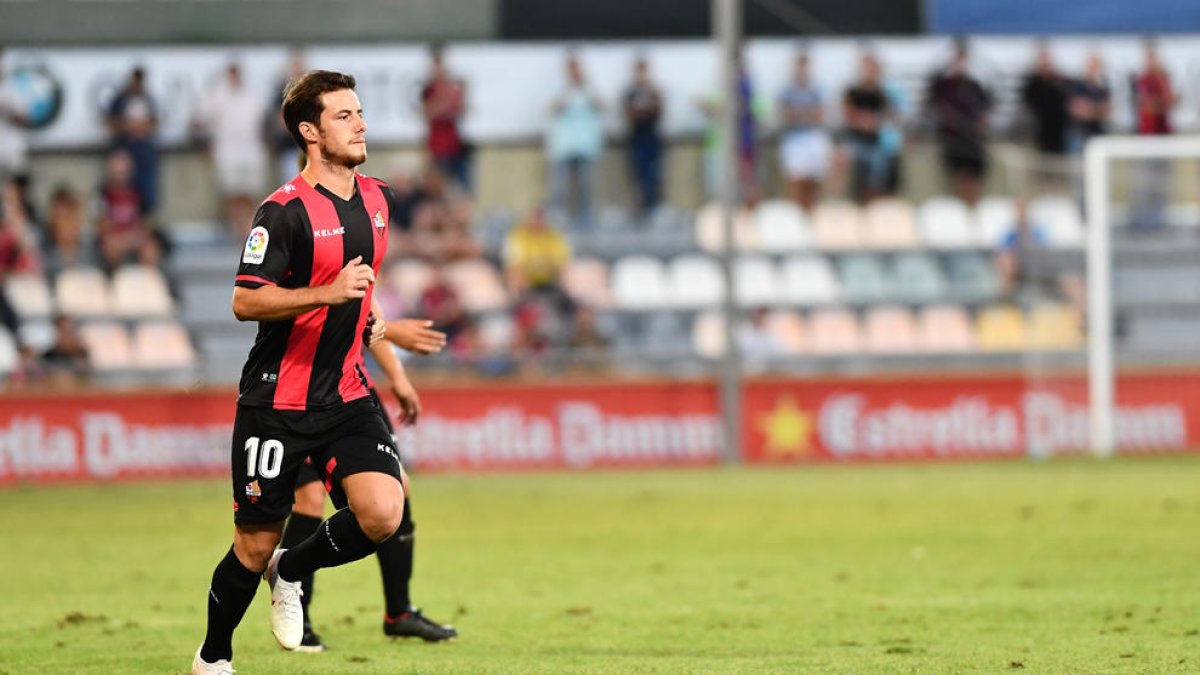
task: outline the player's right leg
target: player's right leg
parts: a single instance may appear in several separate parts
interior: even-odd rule
[[[193,673],[220,673],[229,670],[232,658],[232,636],[254,596],[263,573],[267,571],[281,534],[283,523],[291,508],[297,468],[308,448],[302,442],[293,442],[277,422],[274,411],[239,406],[235,420],[231,451],[231,475],[235,529],[233,545],[214,570],[208,597],[208,612],[206,638],[193,662]],[[295,611],[299,612],[299,595],[297,590]]]

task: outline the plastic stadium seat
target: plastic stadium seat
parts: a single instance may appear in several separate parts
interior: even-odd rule
[[[783,261],[781,277],[781,301],[802,305],[820,305],[835,302],[841,297],[840,284],[829,261],[825,257],[807,256],[794,256]]]
[[[913,315],[908,309],[901,307],[877,307],[869,309],[865,316],[865,341],[867,351],[874,353],[892,354],[917,352],[919,348],[918,331]]]
[[[947,268],[950,294],[957,301],[970,303],[977,303],[994,299],[1000,291],[1000,283],[990,258],[982,254],[956,254],[949,259]]]
[[[194,367],[196,363],[196,355],[187,333],[180,323],[169,320],[153,320],[140,323],[134,330],[133,345],[136,366],[145,369],[181,369]]]
[[[908,253],[897,256],[893,263],[893,277],[895,281],[895,299],[913,303],[927,303],[944,299],[947,291],[945,278],[936,259],[932,255],[916,253]]]
[[[80,328],[81,338],[88,350],[88,358],[93,369],[97,371],[123,370],[133,367],[135,362],[133,350],[129,334],[123,326],[113,321],[96,321],[83,324]]]
[[[571,261],[564,271],[562,280],[564,289],[569,296],[577,302],[596,308],[606,308],[612,305],[612,298],[609,292],[608,267],[604,261],[594,258],[582,258]]]
[[[706,358],[718,358],[726,352],[726,342],[722,315],[714,309],[700,313],[693,322],[691,340],[692,348],[695,353]]]
[[[977,245],[979,240],[972,225],[969,209],[961,200],[951,197],[933,197],[922,203],[918,209],[917,220],[922,239],[927,246],[939,249],[965,248]]]
[[[90,317],[105,316],[111,314],[111,309],[108,280],[100,270],[88,267],[66,269],[60,273],[57,282],[55,292],[56,303],[60,312],[73,316]]]
[[[791,355],[801,354],[807,352],[810,346],[810,340],[808,327],[805,321],[797,312],[789,310],[777,310],[767,314],[766,325],[766,330],[775,337],[784,347],[785,353]]]
[[[807,248],[813,241],[806,214],[797,206],[788,200],[768,200],[759,204],[754,213],[758,242],[761,250],[776,253],[793,251]]]
[[[10,373],[16,369],[20,361],[20,356],[18,352],[14,338],[7,329],[0,327],[0,374],[5,374]]]
[[[893,290],[893,284],[880,258],[874,255],[858,254],[843,258],[839,266],[844,300],[853,303],[877,303],[889,300]]]
[[[960,306],[946,305],[925,307],[919,314],[917,323],[918,343],[923,351],[934,353],[949,353],[968,352],[974,350],[975,342],[970,321],[965,311]]]
[[[502,352],[511,349],[515,339],[516,329],[513,318],[507,314],[490,314],[480,320],[479,333],[483,349],[488,352]]]
[[[825,355],[857,353],[863,351],[864,343],[858,319],[853,312],[843,308],[814,310],[809,320],[810,349],[812,353]]]
[[[859,207],[849,201],[830,201],[819,204],[814,211],[812,222],[814,243],[820,250],[841,251],[863,248],[864,240],[862,219]]]
[[[761,256],[746,256],[736,260],[734,266],[735,287],[737,302],[743,306],[771,305],[780,300],[780,281],[778,272],[772,260]]]
[[[666,302],[668,306],[679,308],[707,308],[719,305],[724,297],[725,285],[719,264],[715,259],[704,255],[695,254],[680,256],[670,261],[667,266],[667,285],[668,291]]]
[[[5,291],[15,312],[23,319],[48,318],[53,314],[53,301],[51,291],[44,277],[37,274],[16,274],[7,277],[4,282]]]
[[[975,209],[975,222],[980,241],[984,245],[990,247],[997,247],[1003,238],[1013,229],[1016,219],[1016,208],[1012,197],[992,195],[981,199]]]
[[[23,321],[18,329],[21,342],[39,353],[47,351],[54,345],[57,339],[57,331],[54,324],[46,320],[35,320],[31,321]]]
[[[465,309],[469,312],[484,312],[508,308],[509,298],[497,269],[484,259],[467,259],[448,264],[443,270],[449,284],[455,289]]]
[[[864,245],[869,248],[883,250],[894,250],[915,248],[919,245],[919,241],[913,209],[910,203],[901,199],[880,199],[870,203],[863,212],[864,238]]]
[[[387,283],[398,292],[406,307],[418,307],[420,297],[433,281],[433,269],[428,263],[415,259],[406,259],[396,263],[389,268],[387,275]]]
[[[1083,335],[1078,314],[1072,307],[1059,304],[1044,303],[1036,305],[1030,312],[1028,329],[1031,348],[1049,350],[1075,350],[1083,347]]]
[[[1029,213],[1031,220],[1045,228],[1049,245],[1056,247],[1075,248],[1083,246],[1084,232],[1082,217],[1079,209],[1072,199],[1061,196],[1046,196],[1031,200],[1029,207]]]
[[[1020,310],[1010,305],[996,305],[982,309],[976,319],[976,341],[980,350],[996,352],[1013,351],[1024,351],[1029,345],[1029,330],[1024,317]]]
[[[170,316],[173,312],[173,302],[165,279],[160,271],[153,267],[138,265],[127,265],[120,268],[114,273],[112,281],[112,294],[113,310],[116,315],[126,318]]]
[[[689,335],[692,328],[681,314],[668,311],[662,311],[649,314],[644,323],[644,332],[641,339],[642,346],[647,354],[660,356],[679,356],[686,355]]]
[[[668,279],[663,264],[656,258],[641,255],[624,257],[616,261],[611,270],[612,294],[617,307],[625,309],[654,309],[664,306],[668,299]]]
[[[696,216],[696,242],[701,249],[711,253],[721,251],[724,244],[722,211],[719,203],[710,203],[702,208]],[[758,232],[752,212],[743,209],[734,213],[734,243],[737,250],[745,251],[754,250],[758,247]]]

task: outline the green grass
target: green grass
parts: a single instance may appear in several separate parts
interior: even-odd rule
[[[906,673],[1035,672],[1039,673],[1194,672],[1200,669],[1200,457],[1085,461],[629,472],[416,476],[417,568],[414,597],[433,617],[455,622],[463,636],[452,645],[389,641],[380,634],[381,602],[377,566],[370,560],[320,573],[313,611],[319,628],[334,650],[322,655],[289,654],[276,649],[267,625],[267,594],[261,590],[235,639],[236,665],[241,673]],[[230,538],[228,485],[221,481],[0,490],[0,673],[184,673],[203,634],[207,583]]]

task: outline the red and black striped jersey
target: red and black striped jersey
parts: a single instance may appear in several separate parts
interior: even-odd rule
[[[378,273],[387,247],[389,217],[397,200],[384,182],[356,174],[356,193],[346,201],[319,185],[311,186],[299,176],[275,191],[260,207],[242,254],[235,285],[252,288],[268,285],[290,288],[327,285],[333,281],[348,262],[358,256]],[[369,386],[362,364],[362,335],[371,308],[372,286],[365,298],[334,306],[324,306],[283,321],[259,322],[257,337],[242,371],[238,404],[288,410],[318,410],[367,396]]]

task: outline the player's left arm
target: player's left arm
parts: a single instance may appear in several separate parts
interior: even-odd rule
[[[388,381],[389,389],[397,399],[401,409],[399,420],[402,424],[411,425],[417,423],[421,410],[420,399],[415,388],[409,380],[403,365],[394,353],[390,344],[383,339],[372,343],[368,348]],[[384,323],[381,319],[377,319],[377,323]]]

